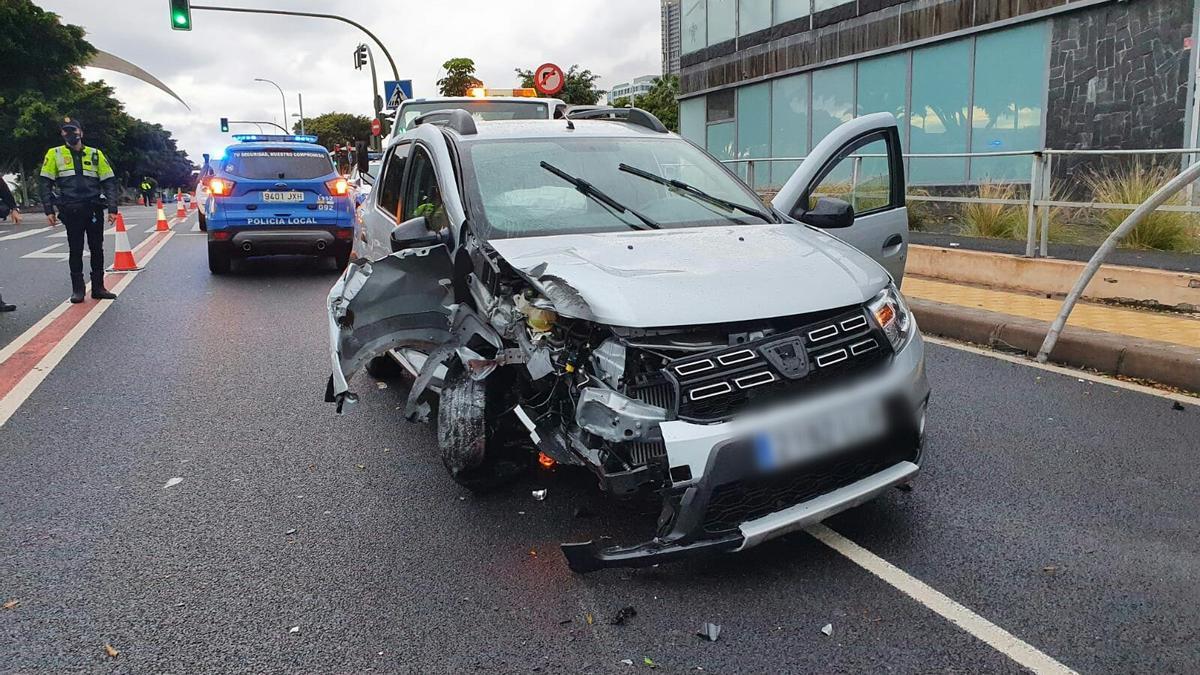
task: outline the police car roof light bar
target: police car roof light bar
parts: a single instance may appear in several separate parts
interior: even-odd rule
[[[287,142],[310,143],[317,143],[318,137],[314,135],[276,135],[254,134],[236,134],[232,137],[241,142]]]

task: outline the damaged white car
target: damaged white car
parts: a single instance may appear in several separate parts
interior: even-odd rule
[[[662,502],[656,538],[627,547],[601,548],[591,542],[562,545],[570,567],[577,571],[652,564],[705,551],[737,551],[815,522],[911,480],[918,473],[928,396],[922,341],[899,288],[907,250],[907,217],[899,136],[891,114],[868,115],[842,125],[816,146],[767,208],[737,175],[639,109],[589,111],[583,119],[479,123],[460,110],[428,113],[387,147],[381,176],[364,208],[356,258],[328,295],[332,371],[325,397],[342,411],[357,400],[347,380],[363,366],[377,376],[401,367],[412,380],[405,415],[436,424],[443,462],[454,480],[471,489],[490,489],[542,462],[583,468],[613,497],[655,494]]]

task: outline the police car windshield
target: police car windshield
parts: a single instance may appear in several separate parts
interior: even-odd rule
[[[549,109],[547,103],[534,100],[526,101],[505,101],[486,99],[475,99],[477,100],[408,102],[403,105],[402,114],[403,129],[409,129],[413,120],[421,115],[438,110],[464,109],[476,119],[483,121],[524,120],[549,119]]]
[[[470,200],[483,212],[475,217],[485,238],[510,238],[558,234],[627,231],[641,222],[629,213],[621,214],[585,196],[557,175],[540,167],[544,161],[572,176],[588,182],[620,204],[646,216],[663,229],[762,223],[763,219],[738,210],[731,211],[619,169],[623,163],[665,178],[683,181],[716,198],[762,211],[761,200],[710,157],[683,139],[668,137],[652,139],[583,137],[498,140],[481,140],[460,145]]]
[[[233,176],[255,180],[298,180],[319,178],[333,173],[333,166],[328,154],[320,151],[307,151],[282,148],[278,149],[250,149],[233,151],[224,163],[224,171]]]

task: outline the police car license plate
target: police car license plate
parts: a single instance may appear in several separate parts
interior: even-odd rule
[[[295,203],[304,201],[304,193],[301,191],[266,191],[262,193],[262,199],[265,202],[278,203]]]
[[[860,401],[851,405],[823,411],[819,414],[805,415],[780,426],[760,432],[753,437],[753,454],[756,466],[761,471],[774,471],[832,452],[877,439],[887,432],[887,424],[882,401]]]

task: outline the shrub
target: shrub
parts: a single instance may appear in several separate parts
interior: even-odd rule
[[[927,230],[934,221],[935,213],[931,202],[923,200],[911,200],[906,200],[910,230],[921,232]],[[908,195],[922,197],[929,196],[929,191],[921,188],[913,188],[908,191]]]
[[[1137,205],[1143,202],[1174,176],[1176,172],[1169,167],[1158,165],[1146,165],[1136,162],[1131,165],[1106,173],[1093,173],[1084,177],[1084,181],[1093,193],[1093,200],[1101,203]],[[1195,220],[1193,214],[1157,210],[1146,216],[1123,240],[1122,244],[1130,248],[1165,250],[1186,250],[1193,246],[1191,229]],[[1099,220],[1109,232],[1113,231],[1127,218],[1131,210],[1101,210]],[[1183,193],[1181,192],[1168,199],[1167,204],[1184,204]]]
[[[965,203],[962,209],[962,233],[971,236],[995,238],[1025,238],[1027,223],[1025,211],[1017,205],[988,203]],[[1000,183],[987,181],[979,184],[978,196],[987,199],[1017,199],[1016,185],[1009,183]]]

